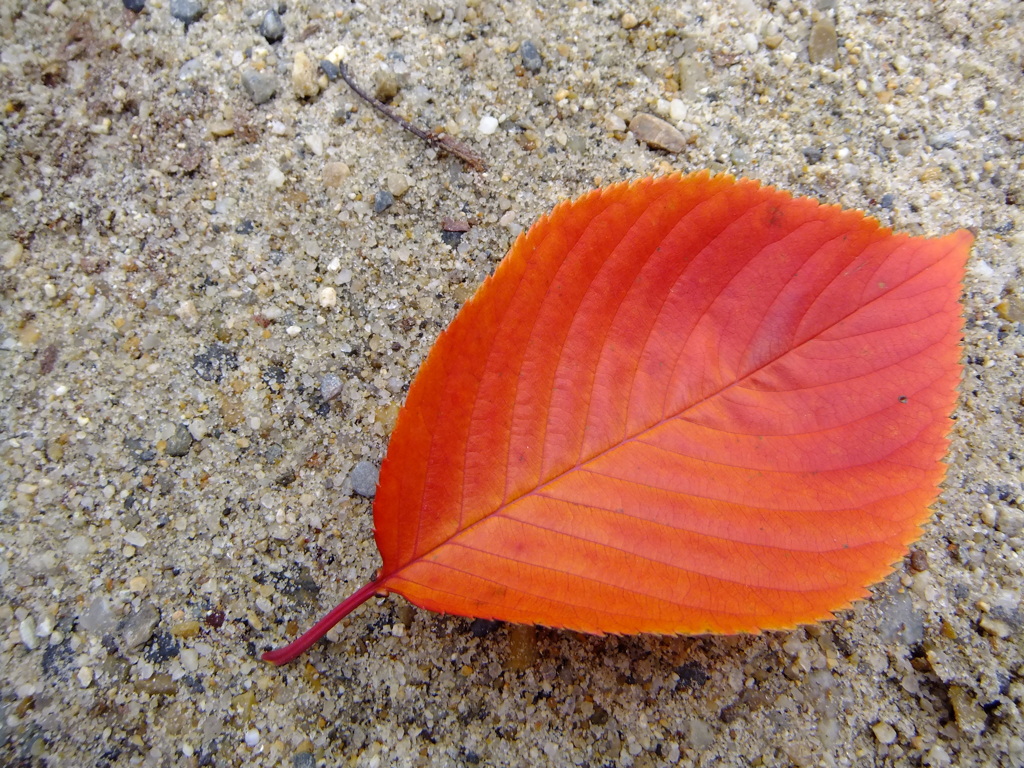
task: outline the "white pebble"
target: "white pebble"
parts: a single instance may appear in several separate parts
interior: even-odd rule
[[[183,668],[187,671],[193,672],[198,669],[198,662],[199,660],[198,653],[195,649],[187,648],[182,650],[180,656]]]
[[[137,531],[132,531],[124,536],[125,543],[137,548],[145,547],[149,540],[141,533]]]
[[[687,112],[685,103],[679,99],[672,99],[669,104],[669,115],[673,121],[678,122],[685,119]]]
[[[319,305],[325,308],[331,308],[337,305],[337,292],[332,286],[322,287],[319,293]]]
[[[84,688],[88,688],[93,681],[94,675],[93,671],[91,667],[85,666],[80,669],[77,674],[77,678],[81,687]]]
[[[497,118],[486,114],[479,122],[478,131],[484,135],[491,135],[496,132],[499,124]]]
[[[269,173],[267,177],[267,182],[273,187],[279,189],[285,184],[285,178],[284,174],[280,169],[275,167]]]
[[[19,627],[19,633],[23,644],[30,650],[34,650],[38,645],[38,638],[36,634],[36,624],[34,618],[30,616],[20,622]]]
[[[294,337],[301,333],[301,328],[296,325],[290,325],[286,330],[287,335]]]
[[[194,440],[200,441],[208,434],[208,426],[204,420],[200,418],[197,418],[190,421],[188,429],[190,434]]]
[[[260,741],[260,732],[256,729],[250,729],[245,732],[244,739],[247,746],[252,747],[256,747]]]

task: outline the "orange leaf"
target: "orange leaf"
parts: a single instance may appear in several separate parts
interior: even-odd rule
[[[527,232],[439,338],[415,380],[391,438],[374,507],[376,539],[384,562],[379,575],[296,642],[263,658],[280,664],[292,659],[372,594],[396,592],[428,610],[599,633],[732,633],[785,628],[830,617],[887,574],[917,536],[937,493],[960,372],[960,286],[972,236],[964,230],[936,240],[895,235],[870,218],[725,175],[702,173],[616,184],[559,205]]]

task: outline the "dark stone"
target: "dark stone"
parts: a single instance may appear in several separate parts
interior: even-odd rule
[[[676,673],[679,678],[678,686],[693,688],[701,688],[710,678],[701,665],[696,662],[691,661],[683,664],[676,669]]]
[[[75,654],[68,639],[58,645],[48,645],[43,653],[42,662],[42,669],[45,675],[59,678],[65,680],[69,679],[71,670],[75,663]]]
[[[145,4],[145,0],[123,0],[123,4],[126,9],[139,14],[144,8]]]
[[[252,221],[247,219],[244,219],[236,226],[234,230],[236,234],[245,235],[251,234],[254,230],[254,225]]]
[[[374,212],[378,214],[383,212],[392,206],[395,201],[394,197],[388,190],[380,190],[375,194],[374,201]]]
[[[443,242],[451,247],[457,247],[460,243],[464,233],[457,231],[450,231],[444,230],[441,235]]]
[[[204,12],[202,5],[196,0],[170,0],[169,8],[172,16],[182,22],[187,26],[199,20],[202,16]]]
[[[168,456],[175,457],[182,457],[187,455],[194,441],[192,436],[188,429],[185,425],[179,425],[172,436],[166,442],[166,452]]]
[[[609,713],[600,706],[595,706],[593,713],[589,719],[591,724],[597,726],[604,726],[609,720]]]
[[[197,375],[205,381],[219,382],[225,372],[229,369],[237,369],[238,365],[237,355],[225,346],[214,342],[204,351],[195,355],[193,359],[193,367]]]
[[[823,157],[823,151],[821,148],[813,147],[807,147],[802,150],[802,153],[809,164],[813,165],[821,161]]]
[[[280,16],[276,10],[270,9],[265,12],[259,28],[260,33],[271,44],[278,42],[283,38],[285,31],[285,26]]]
[[[538,72],[543,66],[543,61],[534,43],[530,40],[524,40],[520,47],[520,52],[524,68],[534,73]]]
[[[891,193],[885,193],[882,197],[880,201],[880,206],[885,209],[890,210],[893,208],[895,200],[895,195]]]
[[[481,638],[491,633],[501,626],[502,622],[497,620],[479,619],[473,621],[470,626],[470,631],[474,638]]]
[[[205,618],[205,623],[213,629],[217,629],[221,628],[225,620],[225,613],[221,610],[213,610],[208,613]]]
[[[149,644],[144,651],[144,655],[147,660],[154,663],[160,663],[166,661],[179,655],[180,651],[180,645],[176,639],[167,631],[160,631],[155,634]]]
[[[327,76],[328,80],[332,82],[336,80],[340,77],[340,68],[332,62],[328,60],[319,60],[319,69]]]
[[[280,386],[286,381],[287,373],[283,367],[276,365],[272,365],[262,370],[262,378],[265,384],[274,391],[280,390]]]

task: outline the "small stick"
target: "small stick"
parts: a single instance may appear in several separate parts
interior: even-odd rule
[[[447,134],[437,134],[425,130],[413,124],[406,120],[385,104],[361,88],[355,81],[345,62],[339,61],[338,65],[340,76],[356,94],[372,106],[379,112],[393,121],[401,127],[429,144],[457,157],[475,170],[482,171],[486,168],[483,158]]]

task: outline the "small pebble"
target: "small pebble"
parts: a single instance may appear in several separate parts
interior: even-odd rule
[[[979,621],[979,627],[989,634],[1004,639],[1010,636],[1012,629],[1008,623],[999,619],[988,615],[983,615]]]
[[[254,104],[261,105],[269,101],[275,96],[277,89],[276,80],[272,75],[250,69],[242,73],[241,80],[242,86]]]
[[[126,652],[147,643],[153,635],[156,626],[160,619],[159,611],[152,603],[146,602],[141,605],[138,611],[133,612],[121,622],[118,628],[121,638],[121,645]]]
[[[623,29],[630,30],[638,26],[639,21],[635,14],[628,12],[623,14],[620,21]]]
[[[374,197],[373,209],[375,213],[382,213],[393,205],[395,201],[395,199],[391,192],[382,189],[377,191]]]
[[[872,726],[872,730],[879,742],[886,745],[890,745],[894,743],[897,737],[897,732],[890,724],[883,722],[879,722]]]
[[[319,68],[326,76],[331,83],[340,77],[340,69],[338,65],[326,59],[324,59],[319,61]]]
[[[198,669],[199,663],[199,657],[198,652],[194,649],[189,648],[181,651],[180,658],[183,668],[190,672],[194,672]]]
[[[680,99],[674,99],[669,102],[669,113],[670,117],[673,121],[678,123],[686,118],[687,112],[686,104]]]
[[[196,0],[170,0],[169,8],[172,16],[182,22],[187,26],[198,20],[203,14],[203,6]]]
[[[340,378],[334,374],[325,374],[321,380],[321,395],[324,401],[328,402],[341,394],[343,390],[343,384]]]
[[[1024,512],[1014,507],[1008,506],[1002,506],[999,511],[996,527],[999,531],[1010,537],[1018,536],[1024,529]]]
[[[835,62],[837,55],[837,36],[835,27],[829,19],[821,19],[811,28],[808,44],[808,56],[811,64],[823,63],[827,61]]]
[[[260,732],[256,729],[248,729],[244,735],[244,740],[246,745],[252,748],[256,747],[260,741]]]
[[[123,0],[123,4],[126,9],[139,14],[144,8],[145,4],[145,0]]]
[[[813,165],[821,161],[823,157],[824,153],[822,149],[817,147],[807,147],[802,150],[802,153],[809,164]]]
[[[196,418],[191,421],[188,426],[189,433],[195,441],[200,441],[208,434],[209,428],[205,420],[201,418]]]
[[[479,120],[478,131],[483,135],[492,135],[498,130],[499,122],[494,116],[486,115]]]
[[[132,530],[123,537],[126,543],[138,548],[145,547],[148,543],[148,539],[140,531]]]
[[[631,121],[629,125],[629,131],[633,133],[638,140],[653,148],[677,153],[683,151],[687,145],[687,141],[683,134],[666,121],[647,113],[639,113]]]
[[[299,752],[293,756],[292,761],[293,768],[315,768],[315,758],[313,754],[309,752]]]
[[[283,172],[279,168],[275,167],[270,170],[267,176],[267,182],[272,188],[279,189],[285,185],[286,178]]]
[[[178,425],[175,430],[174,434],[166,440],[166,455],[173,457],[182,457],[188,454],[193,442],[193,438],[187,426],[183,425]]]
[[[374,74],[375,88],[374,96],[380,101],[387,103],[394,99],[399,90],[399,83],[395,72],[389,69],[380,69]]]
[[[320,289],[318,299],[319,305],[324,308],[333,308],[337,303],[337,294],[336,289],[330,286],[327,286]]]
[[[260,24],[259,30],[268,43],[272,44],[278,42],[283,38],[285,31],[285,26],[280,16],[275,9],[270,9],[265,12]]]
[[[82,688],[88,688],[94,680],[94,673],[91,667],[85,666],[78,670],[78,672],[76,676]]]
[[[543,65],[542,59],[533,41],[529,40],[524,40],[520,47],[520,51],[523,67],[529,71],[534,73],[539,72]]]
[[[343,182],[350,174],[350,168],[344,162],[329,162],[324,165],[322,177],[323,186],[329,189],[340,187]]]
[[[396,198],[402,197],[407,192],[410,187],[410,182],[408,177],[403,174],[397,173],[389,173],[387,177],[387,190]]]
[[[353,492],[360,496],[367,498],[373,498],[376,492],[379,474],[377,467],[369,461],[359,461],[351,471],[349,477]]]
[[[298,51],[294,58],[292,72],[292,82],[293,92],[296,98],[303,99],[313,98],[319,93],[320,89],[318,74],[318,67],[304,51]]]
[[[33,650],[38,646],[39,640],[36,634],[36,624],[34,618],[30,616],[19,622],[19,634],[22,642],[28,650]]]

